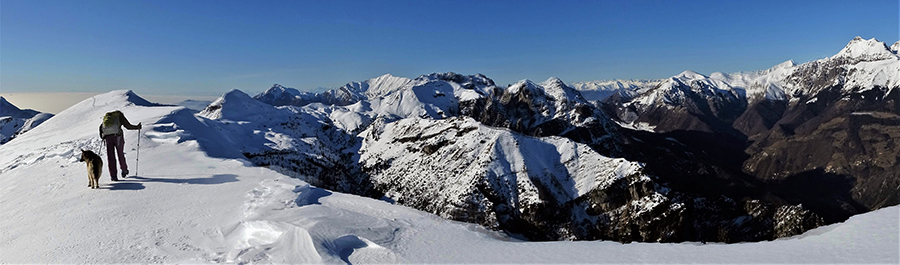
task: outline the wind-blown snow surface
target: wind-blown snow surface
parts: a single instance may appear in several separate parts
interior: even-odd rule
[[[736,244],[675,244],[596,242],[521,242],[474,225],[450,221],[423,212],[373,199],[323,190],[265,168],[253,166],[228,144],[213,148],[216,141],[225,141],[219,127],[207,126],[211,121],[181,107],[153,106],[129,91],[113,91],[84,101],[59,114],[20,138],[0,147],[0,221],[0,263],[216,263],[220,262],[333,263],[618,263],[638,262],[659,263],[900,263],[898,236],[899,207],[895,206],[852,217],[846,222],[818,228],[799,236],[767,242]],[[101,190],[86,188],[86,168],[75,156],[81,148],[94,150],[103,156],[96,129],[104,112],[118,108],[134,123],[144,123],[141,136],[135,131],[125,131],[127,156],[131,170],[137,174],[118,182],[110,182],[107,172],[101,179]],[[135,162],[138,137],[140,141],[140,168]]]

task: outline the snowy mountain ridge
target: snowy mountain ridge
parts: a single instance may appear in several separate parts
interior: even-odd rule
[[[611,262],[861,262],[896,263],[898,244],[896,236],[898,210],[893,207],[854,217],[843,223],[822,227],[792,238],[745,244],[667,244],[645,243],[623,244],[608,241],[552,242],[526,242],[469,224],[448,221],[427,213],[377,200],[322,189],[252,164],[238,154],[230,158],[222,150],[231,148],[218,138],[225,134],[214,126],[215,122],[180,107],[142,104],[127,91],[113,91],[81,102],[7,145],[0,146],[0,210],[8,216],[0,224],[0,262],[7,263],[342,263],[452,263],[557,262],[588,263],[600,260]],[[144,134],[138,135],[136,131],[125,131],[127,156],[133,168],[137,138],[141,141],[140,173],[117,182],[110,182],[105,174],[101,180],[102,190],[84,188],[85,167],[76,157],[78,149],[102,150],[96,135],[96,127],[104,112],[113,109],[122,110],[132,122],[144,124]]]
[[[834,59],[843,58],[862,61],[876,61],[888,59],[894,59],[898,57],[885,43],[873,38],[866,40],[858,36],[852,40],[839,52],[830,58]]]
[[[792,61],[787,61],[769,69],[755,72],[743,72],[727,74],[716,72],[707,76],[690,71],[686,71],[664,81],[657,87],[644,90],[631,97],[614,97],[607,103],[616,109],[616,116],[624,123],[643,122],[667,132],[669,126],[658,127],[657,121],[640,118],[648,113],[661,111],[658,108],[664,108],[666,112],[679,111],[715,117],[729,123],[734,122],[745,109],[760,102],[783,101],[797,102],[810,100],[819,93],[834,86],[841,86],[847,96],[876,88],[886,89],[882,94],[889,95],[894,88],[900,86],[900,58],[883,42],[873,39],[865,40],[857,36],[834,56],[798,65]],[[734,113],[721,114],[722,110]]]
[[[654,87],[658,86],[664,80],[602,80],[598,81],[578,82],[570,84],[577,90],[589,101],[601,101],[607,97],[614,94],[618,94],[624,97],[632,97]]]
[[[708,154],[701,159],[770,185],[798,182],[790,189],[814,188],[820,196],[828,196],[842,202],[837,204],[809,201],[803,204],[813,208],[831,208],[820,212],[827,219],[842,219],[850,215],[899,203],[900,179],[895,172],[900,172],[900,151],[895,142],[900,114],[900,58],[877,39],[866,40],[858,37],[852,40],[834,56],[800,64],[787,61],[764,71],[728,74],[714,73],[707,76],[689,71],[670,78],[657,88],[650,89],[634,97],[610,96],[601,105],[602,110],[624,127],[646,130],[668,136],[695,150],[685,154]],[[782,194],[787,197],[803,197],[803,192]],[[818,188],[816,183],[831,183]],[[842,208],[838,204],[854,206]],[[653,148],[651,144],[640,149]]]
[[[275,169],[284,174],[299,177],[319,187],[389,200],[455,220],[471,222],[541,240],[578,239],[611,239],[623,241],[652,241],[715,240],[736,241],[757,240],[794,234],[813,227],[819,222],[811,212],[776,201],[735,201],[695,192],[685,192],[665,187],[673,178],[645,174],[642,163],[621,158],[622,148],[616,128],[602,112],[582,97],[580,93],[556,77],[537,83],[525,79],[502,89],[482,75],[461,75],[453,73],[434,73],[411,79],[397,78],[389,75],[347,85],[366,95],[361,101],[348,105],[316,103],[277,106],[258,112],[269,119],[246,118],[236,122],[208,114],[231,108],[244,110],[249,103],[227,104],[232,90],[202,112],[201,116],[222,122],[219,129],[248,143],[241,148],[243,155],[255,164]],[[751,203],[760,212],[753,213],[754,222],[743,221],[749,213],[744,211],[715,212],[734,203]],[[683,230],[686,225],[702,230],[741,229],[755,232],[714,238],[713,233]],[[279,115],[264,114],[276,109],[292,112],[301,118],[278,119]],[[701,220],[687,214],[694,211],[712,213]],[[785,223],[787,216],[806,223]],[[768,225],[777,223],[786,229],[778,230]],[[704,204],[689,203],[692,199],[704,200]],[[668,216],[662,221],[653,221],[660,215]],[[240,101],[254,100],[240,96]]]
[[[256,99],[271,105],[284,105],[303,106],[312,103],[318,103],[341,106],[349,105],[371,97],[374,98],[382,96],[405,85],[411,81],[410,79],[394,77],[388,74],[361,82],[352,82],[338,88],[325,91],[321,93],[302,92],[296,89],[285,87],[278,84],[253,97]]]

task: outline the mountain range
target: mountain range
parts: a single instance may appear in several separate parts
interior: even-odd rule
[[[602,240],[659,242],[706,241],[736,242],[769,240],[795,235],[822,225],[843,221],[851,216],[900,203],[900,148],[894,141],[900,137],[900,41],[889,47],[884,42],[856,38],[832,57],[800,64],[789,61],[758,72],[704,75],[690,70],[664,80],[641,80],[577,83],[571,86],[556,77],[540,82],[524,80],[502,88],[482,74],[433,73],[412,79],[386,75],[319,93],[303,92],[277,84],[253,97],[239,90],[231,90],[198,112],[186,108],[157,122],[148,133],[158,135],[177,135],[177,142],[193,140],[211,157],[242,159],[326,189],[370,197],[426,211],[448,219],[474,223],[529,240]]]
[[[233,109],[214,119],[205,118],[191,107],[152,104],[130,91],[118,90],[94,96],[68,108],[33,129],[0,146],[0,212],[5,213],[0,226],[0,262],[5,263],[491,263],[673,263],[898,263],[898,205],[850,217],[843,222],[816,228],[788,238],[742,244],[646,243],[623,244],[610,240],[537,242],[522,241],[524,235],[446,219],[408,206],[416,201],[416,194],[393,187],[399,192],[373,198],[323,189],[298,178],[312,178],[272,165],[251,162],[246,154],[292,145],[310,150],[344,144],[338,141],[317,146],[315,134],[335,130],[305,114],[289,121],[295,132],[282,131],[277,121],[294,116],[290,107],[275,108],[233,91],[215,105],[246,107]],[[510,167],[548,170],[539,181],[562,183],[561,192],[546,195],[523,190],[520,201],[577,196],[591,187],[606,188],[611,203],[641,189],[622,189],[632,181],[651,185],[653,180],[634,175],[642,165],[593,154],[582,145],[559,137],[531,137],[503,128],[485,126],[464,117],[448,123],[419,118],[403,119],[385,125],[382,140],[407,139],[418,132],[405,129],[426,126],[431,140],[454,138],[459,131],[473,131],[463,134],[497,137],[495,149],[507,153],[505,161],[518,161]],[[130,121],[143,123],[143,130],[124,130],[126,159],[133,173],[111,182],[104,171],[98,190],[85,187],[85,164],[78,161],[82,149],[104,155],[103,143],[97,136],[97,126],[104,113],[120,109]],[[389,159],[416,149],[438,155],[452,146],[416,146],[411,142],[390,144],[372,143],[364,154],[376,155],[377,147],[387,147],[380,156]],[[622,213],[650,217],[658,213],[675,191],[663,191],[629,207],[632,212]],[[467,185],[419,174],[421,186],[409,186],[427,195],[431,188],[458,195]],[[506,166],[502,160],[490,160],[492,172],[502,172]],[[581,177],[566,181],[557,163]],[[773,212],[774,216],[791,217],[789,206]],[[700,199],[686,209],[715,203]],[[525,188],[529,179],[515,178]],[[598,197],[605,194],[593,189],[590,196]],[[533,172],[516,172],[515,177],[526,176]],[[491,157],[468,158],[482,162]],[[653,208],[648,214],[633,211]],[[257,110],[270,117],[250,114]],[[649,208],[658,199],[664,204]],[[499,176],[512,181],[513,175]],[[598,214],[586,211],[585,217]]]

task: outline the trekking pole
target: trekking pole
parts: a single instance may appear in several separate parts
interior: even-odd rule
[[[139,132],[137,136],[137,151],[135,169],[135,176],[140,176],[138,175],[139,171],[139,163],[140,145],[140,133],[141,129],[139,127]]]

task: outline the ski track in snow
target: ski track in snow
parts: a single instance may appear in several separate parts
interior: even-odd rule
[[[767,242],[732,244],[664,244],[642,243],[624,244],[606,241],[559,242],[523,242],[476,225],[446,220],[427,213],[377,200],[325,190],[252,164],[245,160],[209,155],[223,150],[202,148],[198,141],[215,136],[216,128],[200,128],[201,120],[192,122],[179,107],[146,107],[122,102],[116,91],[97,97],[113,107],[120,107],[133,123],[142,122],[140,173],[112,183],[104,167],[100,190],[87,189],[85,164],[77,161],[77,149],[101,149],[95,126],[106,109],[98,109],[89,102],[63,112],[36,129],[0,147],[0,205],[0,263],[634,263],[900,263],[897,206],[850,218],[847,222],[818,228],[799,236]],[[126,131],[126,154],[131,170],[135,171],[136,131]],[[76,117],[98,117],[96,122],[75,123]]]

